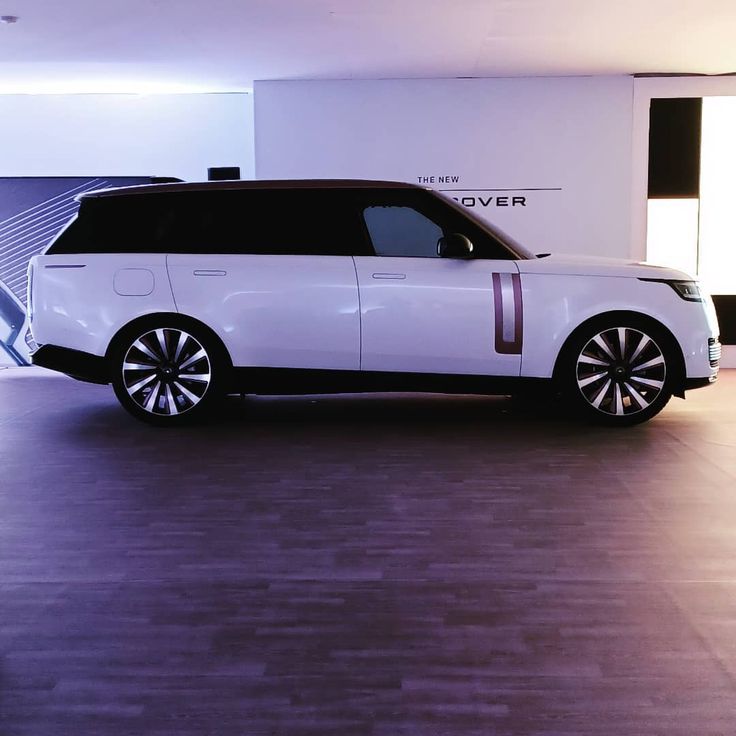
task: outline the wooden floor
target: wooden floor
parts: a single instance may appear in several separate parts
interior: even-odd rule
[[[29,369],[0,370],[0,735],[5,736],[216,736],[337,735],[729,736],[736,733],[736,371],[724,371],[718,385],[673,402],[658,419],[629,431],[593,428],[518,407],[504,398],[409,396],[232,399],[220,424],[166,431],[136,423],[118,408],[110,390]]]

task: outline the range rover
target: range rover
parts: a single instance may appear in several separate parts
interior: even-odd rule
[[[119,401],[134,417],[161,425],[175,425],[207,414],[227,392],[291,394],[366,391],[418,391],[515,394],[547,386],[587,417],[612,425],[630,425],[652,418],[676,395],[716,380],[721,346],[713,303],[692,276],[672,269],[609,259],[535,254],[442,194],[419,186],[394,182],[313,180],[152,184],[81,194],[79,213],[29,266],[29,320],[37,345],[32,362],[85,381],[112,385]]]

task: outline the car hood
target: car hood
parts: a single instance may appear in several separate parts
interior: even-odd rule
[[[696,280],[693,276],[673,268],[622,259],[607,258],[577,255],[554,255],[528,260],[521,260],[517,262],[520,273],[539,274],[574,275],[641,278],[684,280]]]

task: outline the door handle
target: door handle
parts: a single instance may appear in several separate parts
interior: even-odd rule
[[[227,271],[223,270],[205,269],[201,270],[194,270],[193,273],[196,276],[223,276],[227,275]]]
[[[406,279],[406,274],[398,273],[373,273],[372,276],[373,279],[384,280],[401,280]]]

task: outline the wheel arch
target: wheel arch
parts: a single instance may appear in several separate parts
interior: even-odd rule
[[[673,388],[673,395],[684,398],[686,371],[685,359],[680,344],[670,329],[659,320],[649,315],[632,310],[613,310],[595,315],[580,323],[567,337],[558,353],[553,370],[553,380],[556,385],[560,385],[561,371],[572,348],[581,335],[598,327],[602,327],[609,323],[614,323],[618,320],[625,319],[638,324],[643,327],[650,326],[663,333],[668,341],[667,347],[671,352],[675,360]]]
[[[218,334],[210,327],[203,322],[191,316],[175,312],[156,312],[137,317],[119,328],[110,340],[105,355],[106,362],[110,367],[113,354],[119,344],[127,337],[138,331],[159,326],[164,321],[174,326],[198,330],[206,334],[217,348],[226,370],[231,370],[233,366],[232,359],[226,346]]]

